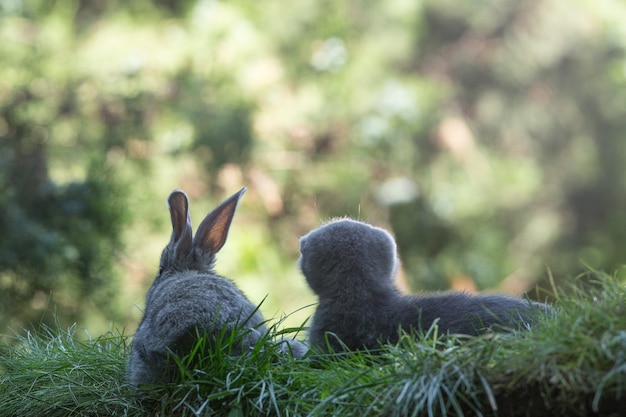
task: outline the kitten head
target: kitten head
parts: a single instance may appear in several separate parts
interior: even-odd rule
[[[392,237],[384,230],[359,221],[346,219],[332,221],[312,231],[300,239],[300,253],[299,265],[309,285],[318,296],[323,297],[344,294],[380,293],[389,291],[393,286],[393,279],[397,265],[396,245]]]

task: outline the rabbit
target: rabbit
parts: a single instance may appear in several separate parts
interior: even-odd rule
[[[172,381],[176,367],[167,359],[170,353],[181,355],[188,354],[200,334],[206,333],[210,341],[225,327],[230,331],[240,328],[244,329],[234,352],[239,355],[254,346],[267,332],[262,314],[230,280],[214,273],[215,256],[224,244],[239,200],[247,189],[243,188],[223,202],[206,216],[197,229],[196,235],[192,237],[192,228],[187,196],[183,191],[177,190],[170,194],[168,201],[173,231],[169,243],[162,252],[158,274],[147,294],[145,310],[133,340],[127,366],[127,378],[130,384],[137,386],[143,384],[164,384]],[[294,356],[303,356],[307,347],[295,340],[289,340],[281,349],[291,351]]]
[[[454,334],[474,336],[489,330],[501,331],[530,327],[535,317],[535,310],[549,310],[548,306],[505,295],[471,295],[461,292],[447,292],[429,295],[402,295],[393,283],[398,264],[395,240],[386,231],[362,222],[345,218],[331,221],[300,238],[300,256],[298,264],[308,284],[318,297],[319,301],[309,329],[309,347],[314,346],[324,351],[358,350],[364,348],[370,350],[380,348],[381,343],[397,343],[400,331],[426,331],[436,322],[440,332]]]

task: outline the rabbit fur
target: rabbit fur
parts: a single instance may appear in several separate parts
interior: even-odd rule
[[[127,379],[132,385],[149,384],[159,384],[171,382],[175,371],[174,365],[168,362],[168,354],[174,353],[182,356],[190,351],[199,335],[206,333],[210,341],[225,327],[230,331],[243,327],[236,354],[240,354],[254,345],[267,332],[264,319],[256,306],[251,303],[232,281],[214,273],[215,256],[224,244],[239,200],[247,189],[243,188],[223,202],[206,216],[193,236],[187,196],[180,190],[173,191],[167,199],[173,228],[170,242],[162,252],[159,272],[147,294],[144,314],[133,340],[127,367]],[[291,350],[294,356],[302,356],[307,349],[294,339],[282,348]]]
[[[546,305],[504,295],[471,295],[461,292],[447,292],[429,295],[402,295],[393,283],[398,264],[395,241],[385,230],[352,219],[338,219],[330,222],[312,231],[300,239],[301,256],[298,262],[308,284],[320,299],[309,329],[309,345],[318,347],[323,351],[357,350],[361,348],[374,349],[380,347],[380,343],[396,343],[399,337],[399,329],[427,331],[436,321],[440,332],[454,334],[477,335],[490,329],[504,331],[508,329],[529,327],[538,309],[550,310]]]

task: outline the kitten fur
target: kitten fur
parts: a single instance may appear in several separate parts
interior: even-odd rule
[[[335,351],[379,348],[381,343],[394,343],[398,341],[399,329],[406,331],[418,330],[426,332],[436,320],[440,332],[453,334],[476,335],[491,329],[502,331],[519,328],[526,328],[532,323],[535,310],[548,307],[541,304],[503,295],[471,295],[460,292],[450,292],[428,295],[402,295],[395,286],[394,279],[398,263],[395,241],[387,231],[362,222],[341,218],[315,229],[300,239],[301,256],[298,262],[309,286],[319,298],[319,304],[313,316],[309,332],[309,346],[316,346],[324,351]]]
[[[187,198],[184,192],[177,190],[169,194],[168,203],[173,229],[170,242],[162,252],[159,272],[147,294],[144,314],[133,340],[127,367],[127,378],[132,385],[169,383],[173,378],[177,368],[167,359],[170,353],[181,355],[188,353],[200,335],[205,334],[209,337],[209,344],[226,327],[229,332],[243,327],[242,338],[238,342],[239,354],[253,346],[267,331],[261,314],[232,281],[214,273],[215,255],[224,245],[239,199],[246,192],[244,188],[226,200],[208,214],[198,227],[196,235],[192,237],[192,227]],[[295,356],[302,356],[306,349],[296,341],[289,341],[289,347]]]

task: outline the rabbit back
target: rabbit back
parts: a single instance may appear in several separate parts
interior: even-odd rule
[[[234,354],[241,354],[246,347],[254,346],[266,331],[263,317],[256,307],[248,301],[243,293],[229,279],[216,275],[206,275],[191,271],[186,271],[152,289],[148,297],[147,306],[141,323],[134,337],[129,364],[129,379],[132,385],[169,382],[173,378],[174,368],[167,358],[168,354],[172,353],[182,356],[189,352],[199,335],[205,335],[209,341],[216,339],[221,332],[245,329],[239,347],[235,346]]]
[[[246,297],[232,281],[219,275],[202,273],[195,271],[185,271],[179,273],[150,290],[145,313],[143,327],[154,331],[153,336],[162,340],[169,346],[183,333],[189,329],[196,327],[202,330],[209,330],[214,329],[218,332],[226,323],[242,327],[255,328],[262,327],[264,319],[256,307]]]

